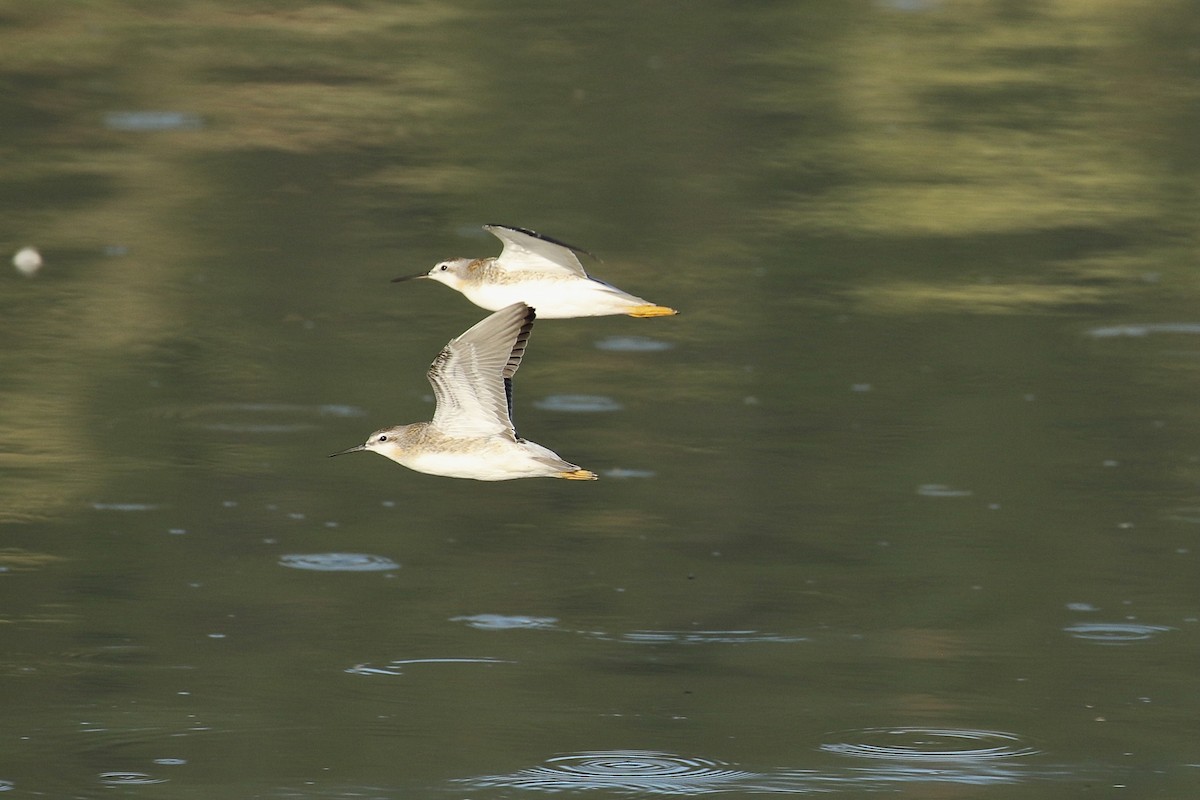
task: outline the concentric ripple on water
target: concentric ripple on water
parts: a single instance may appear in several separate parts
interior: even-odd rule
[[[842,741],[820,744],[821,751],[860,758],[900,761],[957,762],[1004,759],[1037,754],[1038,750],[1023,743],[1017,734],[998,731],[912,727],[872,728],[838,733]]]
[[[1115,645],[1123,645],[1150,640],[1162,633],[1175,630],[1171,627],[1132,623],[1081,623],[1064,627],[1064,631],[1076,638],[1100,644]]]
[[[151,775],[139,772],[115,771],[100,774],[99,781],[106,786],[129,786],[155,784],[167,782],[165,778],[157,778]]]
[[[563,755],[549,759],[544,764],[519,770],[505,775],[486,776],[458,781],[478,787],[494,787],[551,792],[610,790],[651,794],[696,794],[734,790],[759,776],[722,762],[696,757],[686,757],[663,752],[632,750],[594,751]]]
[[[297,569],[320,571],[385,571],[399,569],[401,565],[385,557],[369,554],[332,552],[328,553],[288,554],[281,556],[278,563],[282,566]]]

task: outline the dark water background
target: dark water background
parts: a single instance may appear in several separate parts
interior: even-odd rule
[[[0,245],[39,247],[46,265],[32,278],[6,266],[0,277],[0,785],[14,797],[502,797],[804,793],[954,798],[1186,797],[1200,787],[1200,410],[1200,174],[1200,7],[1188,2],[980,2],[599,3],[12,0],[0,6]],[[446,257],[497,253],[486,221],[533,227],[598,253],[593,273],[682,313],[678,318],[541,321],[515,387],[520,431],[603,476],[596,484],[541,480],[488,484],[418,475],[371,455],[325,460],[379,426],[428,418],[426,367],[442,345],[485,313],[441,285],[388,283]]]

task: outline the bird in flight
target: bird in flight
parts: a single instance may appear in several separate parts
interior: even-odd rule
[[[676,315],[677,311],[633,295],[589,276],[576,254],[590,255],[581,249],[526,229],[490,224],[482,227],[502,241],[503,247],[500,256],[480,258],[458,258],[441,261],[427,272],[396,278],[393,282],[421,279],[432,279],[459,291],[477,306],[494,311],[521,301],[536,309],[540,318],[566,318],[623,314],[635,317],[650,317]]]
[[[383,428],[372,433],[364,443],[332,455],[372,450],[413,470],[434,475],[492,481],[531,477],[551,477],[575,480],[596,480],[597,474],[566,461],[546,447],[517,437],[512,420],[512,377],[519,368],[536,315],[534,309],[520,302],[500,309],[449,342],[434,360],[427,374],[434,391],[436,406],[432,421]]]

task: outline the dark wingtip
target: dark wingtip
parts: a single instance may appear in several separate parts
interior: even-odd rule
[[[502,373],[506,381],[512,377],[518,369],[524,354],[537,313],[533,307],[525,305],[526,310],[522,319],[522,323],[513,342],[508,361]],[[511,419],[511,386],[506,383],[506,391],[508,395],[510,415]]]
[[[585,255],[597,261],[601,261],[598,257],[589,251],[577,246],[524,227],[509,225],[498,223],[488,223],[483,226],[486,229],[495,227],[519,232],[549,243],[566,248],[580,254]]]

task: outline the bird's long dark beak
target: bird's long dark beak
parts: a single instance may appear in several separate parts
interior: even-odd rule
[[[403,282],[416,279],[428,278],[429,277],[428,273],[423,272],[418,274],[398,277],[391,280],[391,282]]]
[[[327,457],[333,457],[355,452],[362,451],[367,449],[365,444],[361,444],[356,446],[348,448],[348,449],[331,454]]]

